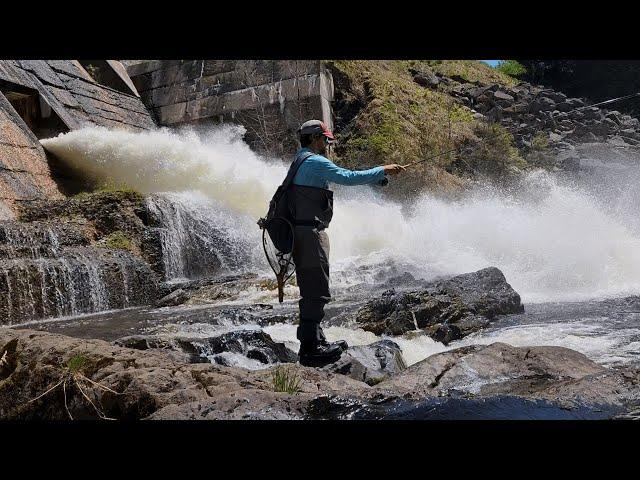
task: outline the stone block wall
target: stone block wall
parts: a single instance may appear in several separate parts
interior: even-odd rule
[[[170,126],[230,122],[241,124],[247,128],[246,140],[252,147],[277,155],[291,154],[296,148],[296,130],[302,122],[312,118],[320,119],[332,126],[330,102],[333,98],[333,82],[330,74],[324,67],[321,61],[229,60],[155,60],[128,63],[127,69],[142,100],[154,114],[159,124]]]

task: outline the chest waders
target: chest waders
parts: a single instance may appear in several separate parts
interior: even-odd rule
[[[315,344],[326,340],[319,324],[324,316],[324,307],[331,299],[329,287],[329,254],[330,248],[328,234],[324,231],[329,225],[333,215],[333,192],[327,189],[305,186],[291,185],[288,200],[294,228],[294,239],[293,258],[296,268],[296,276],[301,298],[299,302],[300,322],[297,331],[297,338],[303,343]]]

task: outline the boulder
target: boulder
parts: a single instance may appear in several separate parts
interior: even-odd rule
[[[580,353],[561,347],[513,347],[502,343],[468,346],[434,355],[372,386],[348,376],[293,364],[254,371],[211,364],[187,364],[171,357],[170,352],[154,349],[143,351],[115,346],[103,341],[80,339],[33,330],[0,328],[0,419],[43,420],[98,419],[97,407],[107,417],[125,420],[148,419],[258,419],[443,418],[523,418],[548,418],[548,412],[569,412],[576,418],[591,418],[590,413],[599,412],[600,418],[610,418],[614,410],[621,413],[632,411],[640,404],[640,370],[632,367],[609,369],[596,364]],[[395,346],[380,342],[383,353],[367,351],[361,363],[375,360],[388,371],[397,352]],[[287,386],[276,378],[276,371],[288,378]],[[81,394],[77,381],[91,401]],[[488,407],[494,413],[481,417]],[[60,381],[66,381],[64,392]]]
[[[611,120],[612,121],[616,123],[614,124],[621,125],[622,123],[622,117],[619,111],[609,111],[609,112],[605,114],[605,119]]]
[[[393,390],[415,398],[421,398],[428,395],[447,395],[453,392],[477,395],[518,394],[535,397],[551,385],[561,382],[581,379],[587,376],[603,373],[607,369],[592,361],[582,354],[563,347],[548,346],[528,347],[516,347],[497,342],[489,345],[472,345],[433,355],[413,365],[404,371],[381,383],[379,387]]]
[[[460,338],[487,325],[490,320],[501,314],[520,313],[524,311],[519,295],[510,287],[501,271],[493,266],[479,271],[456,276],[450,279],[433,282],[422,289],[397,293],[392,289],[384,292],[380,298],[367,303],[355,314],[355,320],[361,328],[379,335],[399,335],[412,330],[424,329],[435,339],[444,343]]]
[[[379,383],[390,376],[398,373],[406,369],[406,365],[404,361],[400,347],[394,342],[390,340],[383,340],[368,345],[351,347],[344,353],[337,362],[323,367],[323,370],[330,372],[343,374],[371,385]]]
[[[436,75],[429,71],[422,71],[414,74],[413,80],[418,84],[430,88],[436,88],[440,83],[440,79]]]
[[[567,97],[566,96],[565,94],[551,90],[544,90],[539,94],[543,97],[548,98],[556,103],[565,101]]]
[[[514,101],[515,100],[513,96],[507,93],[500,90],[498,90],[492,93],[494,98],[500,105],[507,106],[511,105]]]
[[[586,120],[600,120],[603,118],[603,114],[601,110],[599,108],[595,107],[590,107],[582,110],[581,110],[583,114],[583,118]]]
[[[556,109],[556,103],[549,98],[545,97],[539,97],[531,103],[530,110],[534,113],[541,112],[552,111]]]

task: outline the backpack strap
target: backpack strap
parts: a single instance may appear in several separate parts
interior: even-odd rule
[[[294,178],[298,171],[300,167],[307,159],[315,154],[314,152],[310,152],[305,154],[304,156],[300,157],[294,161],[290,167],[289,171],[282,184],[283,190],[288,189],[293,182]]]

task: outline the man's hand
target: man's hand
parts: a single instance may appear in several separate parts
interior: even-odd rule
[[[405,170],[405,167],[402,166],[398,164],[390,164],[388,165],[384,165],[383,167],[385,174],[392,175],[396,175],[401,172]]]

